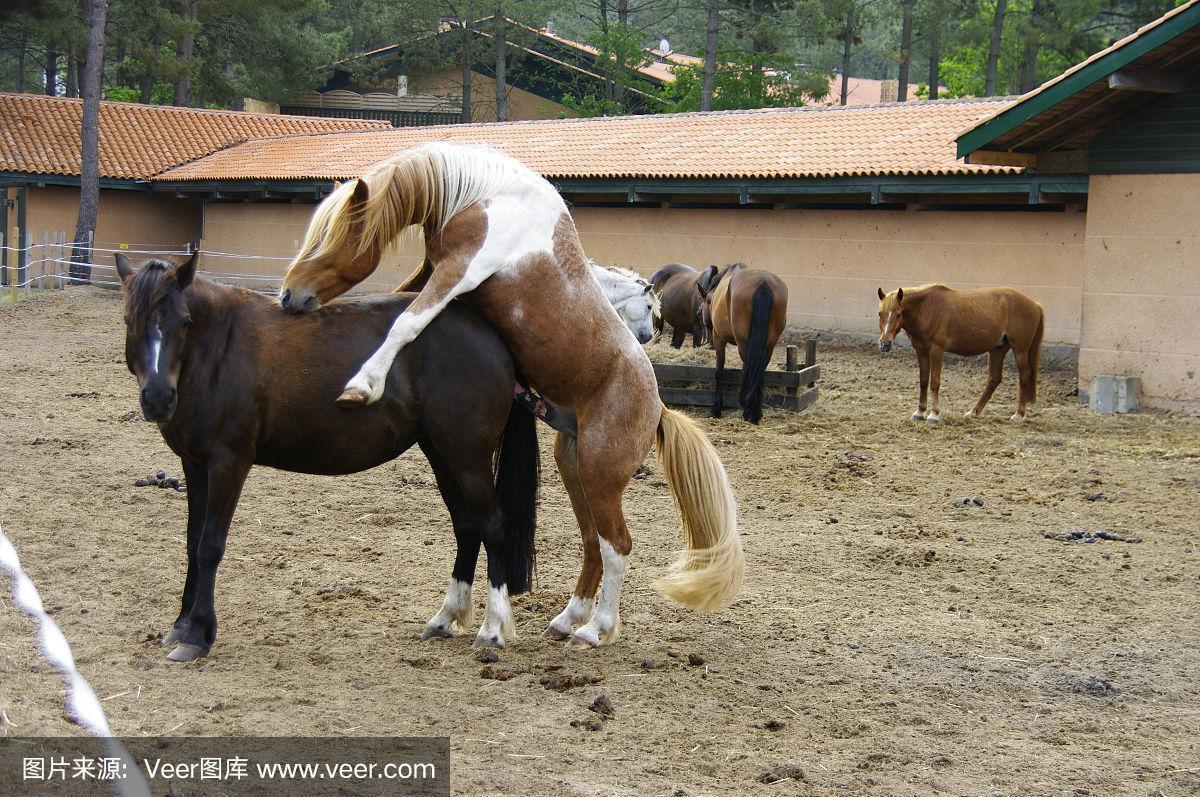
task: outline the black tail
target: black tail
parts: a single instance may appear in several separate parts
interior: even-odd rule
[[[540,456],[534,416],[514,402],[504,429],[495,461],[496,484],[505,530],[507,573],[506,580],[510,596],[530,591],[535,567],[535,550],[534,541],[538,492],[540,477]]]
[[[761,282],[752,296],[749,336],[747,343],[747,360],[743,363],[742,380],[739,398],[745,420],[757,424],[762,418],[762,397],[765,372],[769,362],[771,352],[767,343],[767,334],[774,303],[774,294],[770,286]]]

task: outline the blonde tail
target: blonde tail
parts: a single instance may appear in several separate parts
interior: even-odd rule
[[[711,611],[729,603],[740,590],[744,573],[744,555],[737,527],[737,509],[729,479],[715,449],[700,428],[684,414],[664,408],[657,434],[658,458],[673,496],[682,516],[686,548],[665,576],[655,583],[655,588],[669,598],[698,611]]]

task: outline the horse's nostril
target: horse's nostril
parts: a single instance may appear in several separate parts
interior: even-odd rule
[[[288,290],[284,290],[280,297],[281,304],[285,306],[288,304],[291,297],[291,293],[290,289],[286,289]]]

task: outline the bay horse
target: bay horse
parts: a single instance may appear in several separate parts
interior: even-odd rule
[[[390,461],[417,444],[429,461],[450,514],[458,548],[444,605],[427,624],[422,637],[447,636],[470,623],[472,583],[481,540],[487,555],[488,611],[476,637],[477,646],[502,646],[515,635],[508,595],[528,590],[532,563],[539,453],[532,415],[513,405],[514,364],[501,338],[466,306],[453,306],[433,323],[426,336],[399,357],[387,375],[387,398],[370,408],[351,412],[333,404],[346,379],[384,338],[395,319],[415,300],[409,295],[334,304],[313,315],[298,317],[283,315],[269,298],[246,290],[224,287],[195,277],[196,255],[178,267],[153,259],[137,269],[119,252],[115,258],[125,294],[126,363],[139,382],[142,415],[157,425],[166,443],[181,459],[188,490],[187,569],[180,612],[163,643],[176,645],[167,658],[186,662],[207,654],[216,638],[215,578],[244,481],[254,464],[295,472],[333,475],[359,472]]]
[[[723,382],[726,345],[732,342],[737,345],[743,367],[739,401],[745,420],[756,424],[761,421],[764,377],[776,344],[786,325],[788,290],[781,278],[767,270],[749,269],[744,263],[733,263],[718,271],[716,265],[710,265],[699,277],[697,286],[703,302],[703,316],[711,326],[711,338],[716,351],[715,397],[712,412],[713,417],[720,417],[723,410]]]
[[[1017,409],[1011,420],[1018,423],[1025,420],[1028,407],[1036,402],[1040,351],[1044,330],[1044,311],[1040,304],[1014,288],[998,287],[957,291],[943,284],[935,284],[916,288],[900,288],[887,294],[879,287],[880,352],[888,352],[896,335],[902,330],[907,334],[917,355],[919,367],[920,393],[918,408],[911,419],[940,422],[939,394],[944,352],[972,356],[989,353],[989,377],[983,393],[966,417],[978,417],[1002,380],[1004,358],[1009,350],[1013,351],[1019,374],[1019,396]],[[932,404],[928,415],[926,409],[927,388],[932,394]]]
[[[589,259],[588,264],[602,291],[622,321],[641,345],[647,343],[653,338],[661,307],[659,298],[651,284],[635,272],[616,266],[602,266]]]
[[[671,346],[677,349],[681,348],[688,331],[691,330],[693,347],[698,347],[704,342],[706,329],[701,317],[701,306],[702,298],[697,288],[697,281],[702,272],[685,264],[671,263],[660,268],[650,277],[650,282],[659,295],[662,307],[660,315],[655,321],[656,331],[661,335],[664,322],[669,323],[673,330]]]
[[[583,562],[573,595],[546,633],[583,649],[610,643],[618,639],[620,594],[632,543],[621,507],[622,494],[653,443],[682,519],[686,548],[656,586],[666,596],[701,612],[727,604],[739,591],[745,566],[730,481],[711,442],[687,415],[663,407],[651,363],[592,277],[574,224],[565,203],[548,181],[513,159],[488,148],[432,142],[401,152],[336,188],[315,210],[300,250],[285,276],[279,298],[284,310],[309,312],[365,279],[378,267],[382,252],[411,227],[424,233],[425,260],[401,287],[420,290],[417,297],[396,320],[385,342],[347,384],[340,403],[359,406],[377,401],[385,392],[384,376],[392,359],[457,297],[477,310],[503,336],[527,381],[551,404],[577,413],[578,437],[559,433],[554,454],[583,537]]]

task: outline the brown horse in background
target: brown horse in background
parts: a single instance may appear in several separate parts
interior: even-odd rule
[[[716,351],[716,374],[715,397],[712,413],[714,417],[720,417],[723,407],[723,381],[726,344],[736,343],[743,366],[742,381],[739,398],[745,420],[757,424],[761,420],[764,376],[776,344],[786,324],[788,290],[782,280],[772,272],[747,268],[743,263],[734,263],[719,271],[711,264],[701,275],[697,284],[703,299],[705,316],[711,319],[711,338]]]
[[[697,288],[697,281],[701,275],[700,271],[682,263],[671,263],[660,268],[650,277],[650,282],[659,296],[661,307],[660,314],[655,320],[656,332],[661,335],[664,321],[670,324],[673,330],[671,345],[680,349],[689,328],[692,333],[693,347],[699,347],[704,341],[706,328],[702,321],[700,311],[702,298]]]
[[[1027,406],[1036,402],[1040,349],[1044,332],[1044,311],[1040,304],[1015,289],[1002,287],[955,291],[942,283],[917,288],[901,289],[886,294],[879,288],[880,351],[888,352],[896,335],[902,330],[907,334],[917,354],[920,372],[920,395],[918,408],[912,419],[940,422],[939,405],[940,380],[944,353],[972,356],[989,353],[989,380],[978,401],[965,417],[978,417],[1002,380],[1003,362],[1010,347],[1014,354],[1019,373],[1019,398],[1017,411],[1010,420],[1021,423],[1026,417]],[[932,410],[926,415],[927,388],[932,391]]]

